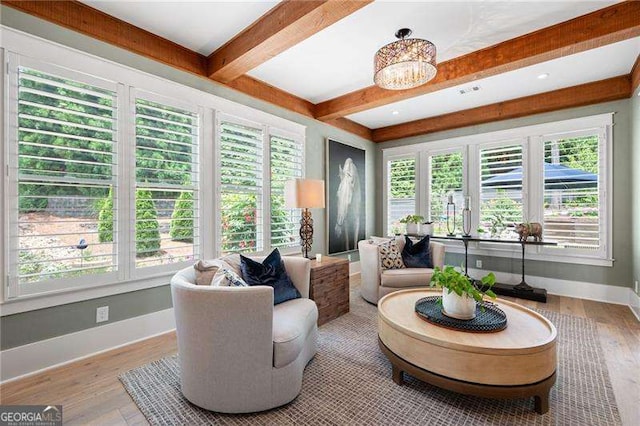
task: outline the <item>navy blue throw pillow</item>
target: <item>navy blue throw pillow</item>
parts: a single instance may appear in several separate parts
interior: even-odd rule
[[[401,255],[406,268],[433,268],[430,252],[430,237],[428,234],[420,241],[414,244],[412,240],[407,236],[405,236],[405,245]]]
[[[274,288],[274,305],[293,299],[300,298],[301,296],[288,275],[278,249],[275,249],[260,263],[241,255],[241,269],[244,280],[251,286],[262,285],[267,285]]]

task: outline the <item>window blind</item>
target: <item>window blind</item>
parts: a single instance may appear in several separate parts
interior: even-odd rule
[[[434,226],[434,233],[437,235],[444,235],[448,233],[447,224],[447,211],[448,195],[453,194],[456,211],[455,230],[459,232],[462,230],[463,182],[463,157],[461,152],[452,152],[433,155],[429,157],[430,173],[430,205],[429,209],[431,220]]]
[[[137,267],[147,267],[191,260],[198,255],[199,228],[198,187],[198,141],[199,121],[196,113],[136,97],[135,105],[136,151],[135,184],[135,262]]]
[[[300,209],[286,209],[284,205],[284,187],[286,181],[303,177],[303,142],[287,138],[271,135],[270,140],[271,198],[271,215],[270,238],[271,248],[283,248],[299,246],[299,233]]]
[[[112,91],[24,67],[18,67],[18,221],[15,228],[18,239],[17,273],[19,285],[54,279],[68,279],[85,275],[106,273],[117,269],[116,245],[117,238],[116,231],[117,203],[104,203],[116,190],[116,94]]]
[[[387,176],[389,176],[388,186],[387,223],[387,234],[392,235],[404,232],[404,227],[399,221],[405,217],[416,213],[416,162],[415,158],[406,158],[402,159],[392,160],[388,162],[388,171]]]
[[[557,241],[566,247],[590,250],[597,250],[601,245],[599,179],[599,136],[590,136],[544,141],[544,233],[546,238]]]
[[[221,226],[220,234],[221,244],[220,251],[225,253],[262,250],[263,241],[262,220],[263,168],[263,131],[261,127],[253,127],[242,125],[229,121],[221,121],[219,125],[220,155],[220,168],[221,194],[220,198]]]
[[[512,225],[523,221],[523,152],[522,145],[517,144],[485,149],[480,149],[481,175],[480,208],[480,225],[487,236],[506,238],[517,238]]]

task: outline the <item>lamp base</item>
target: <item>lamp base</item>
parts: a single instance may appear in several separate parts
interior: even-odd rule
[[[309,252],[311,249],[313,242],[313,221],[311,213],[308,208],[304,208],[300,221],[300,229],[299,233],[301,240],[301,244],[303,257],[309,258]]]

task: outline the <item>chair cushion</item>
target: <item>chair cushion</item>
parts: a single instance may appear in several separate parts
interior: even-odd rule
[[[433,272],[433,269],[427,268],[407,268],[403,269],[383,270],[381,274],[381,285],[384,287],[400,288],[411,287],[425,287],[429,286]]]
[[[408,236],[405,236],[405,245],[402,251],[402,258],[404,263],[407,268],[433,268],[433,264],[430,251],[430,236],[428,235],[415,244]]]
[[[276,369],[287,365],[295,360],[302,351],[306,339],[313,329],[318,320],[318,312],[316,304],[312,300],[304,298],[300,298],[287,301],[278,305],[274,306],[273,317],[273,364]]]
[[[292,299],[301,297],[300,293],[294,285],[287,273],[278,249],[276,248],[260,263],[241,255],[240,254],[242,274],[243,279],[251,286],[260,285],[267,285],[273,287],[274,291],[274,304],[276,305]]]

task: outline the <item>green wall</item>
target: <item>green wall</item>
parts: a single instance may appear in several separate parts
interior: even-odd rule
[[[306,176],[312,178],[325,178],[325,139],[328,137],[366,150],[366,198],[367,236],[375,233],[376,190],[373,184],[378,151],[372,142],[307,117],[255,99],[212,82],[181,71],[39,19],[7,7],[0,6],[0,21],[3,25],[125,65],[136,69],[240,103],[307,126],[306,137]],[[168,286],[134,292],[7,316],[0,319],[0,350],[89,328],[95,327],[95,307],[110,305],[110,322],[126,319],[171,307],[170,290]],[[311,253],[325,252],[325,219],[323,210],[314,210],[314,245]],[[144,300],[144,303],[130,303],[129,300]],[[357,260],[357,251],[352,259]]]
[[[553,262],[527,261],[527,275],[628,287],[631,285],[632,255],[632,238],[630,234],[632,185],[627,184],[631,177],[631,100],[623,100],[584,107],[565,110],[451,130],[422,136],[400,139],[379,144],[378,165],[382,170],[382,149],[502,130],[605,113],[615,112],[613,131],[613,209],[613,256],[615,260],[613,267],[604,267]],[[469,256],[469,265],[475,265],[475,259],[481,259],[485,270],[505,272],[519,274],[521,265],[520,256],[516,254],[513,258],[480,256]],[[380,234],[383,228],[382,205],[382,195],[376,211],[377,223],[376,231]],[[447,263],[458,265],[463,264],[463,254],[447,254]],[[376,187],[382,188],[382,175],[376,175]],[[640,183],[636,178],[635,194],[640,189]],[[640,164],[637,153],[635,164]],[[639,265],[637,252],[635,265]]]
[[[632,283],[637,282],[638,284],[634,291],[640,296],[640,89],[635,93],[630,102],[630,106],[632,141],[632,177],[631,181],[632,195],[632,224],[633,254],[632,261],[633,265],[632,274]]]

